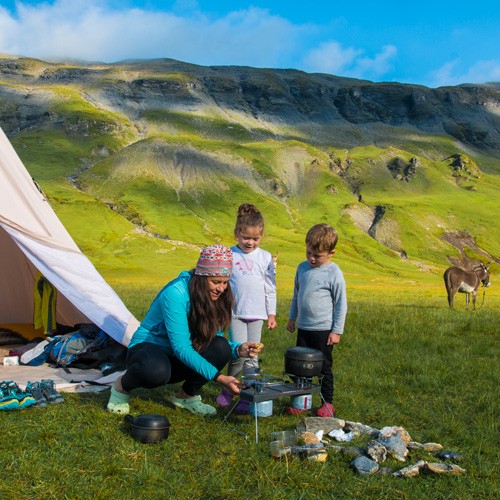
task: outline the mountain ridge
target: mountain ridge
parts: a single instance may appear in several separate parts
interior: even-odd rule
[[[313,223],[327,221],[344,231],[346,259],[361,259],[369,269],[371,261],[398,274],[407,265],[430,271],[448,261],[468,265],[487,256],[498,263],[498,230],[493,230],[500,155],[500,84],[466,85],[433,89],[416,85],[372,82],[291,70],[258,69],[246,67],[203,67],[170,59],[106,64],[48,63],[33,59],[0,57],[0,123],[36,179],[41,182],[62,215],[83,194],[100,217],[110,210],[133,226],[122,225],[121,245],[148,234],[163,242],[178,242],[189,246],[230,240],[235,209],[240,202],[253,201],[270,214],[271,242],[286,257],[281,245],[302,246],[302,233]],[[114,229],[104,229],[95,238],[108,241]],[[75,192],[63,187],[67,181]]]

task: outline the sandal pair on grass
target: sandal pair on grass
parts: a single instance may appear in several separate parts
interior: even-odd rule
[[[215,408],[202,402],[200,394],[193,397],[185,399],[175,397],[172,397],[172,403],[177,407],[185,409],[194,414],[204,416],[214,415],[217,412]],[[107,405],[107,411],[118,414],[128,414],[130,411],[129,403],[130,395],[121,393],[117,391],[112,386],[110,399]]]

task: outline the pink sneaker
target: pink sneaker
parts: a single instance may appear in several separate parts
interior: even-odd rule
[[[326,402],[316,411],[316,415],[320,417],[333,417],[335,413],[335,409],[333,405],[330,403],[326,403]]]
[[[223,408],[226,408],[230,406],[232,399],[233,395],[228,390],[224,389],[223,389],[220,394],[216,397],[216,401],[219,406]]]
[[[300,414],[307,413],[308,410],[304,409],[296,408],[292,407],[288,407],[286,410],[286,412],[290,415],[296,415]]]

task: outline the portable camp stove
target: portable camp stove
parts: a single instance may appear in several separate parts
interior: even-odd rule
[[[264,406],[266,402],[271,402],[272,406],[272,400],[284,397],[291,397],[304,396],[321,391],[321,377],[299,377],[292,374],[284,373],[282,378],[270,375],[257,373],[259,374],[242,376],[241,382],[246,385],[240,392],[240,398],[248,401],[253,404],[255,409],[260,405]],[[256,444],[258,441],[258,419],[259,413],[256,409],[255,414],[255,428]],[[271,408],[271,413],[265,414],[259,416],[269,416],[273,413]]]
[[[300,377],[287,373],[283,373],[285,378],[281,378],[270,375],[260,374],[243,376],[241,380],[245,385],[240,394],[240,398],[248,401],[252,403],[257,403],[277,399],[283,397],[291,397],[320,392],[321,386],[319,377]]]

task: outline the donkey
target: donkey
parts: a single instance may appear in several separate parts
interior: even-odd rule
[[[449,307],[452,308],[454,295],[458,292],[466,294],[466,307],[469,308],[470,296],[472,294],[473,309],[476,309],[476,294],[481,284],[485,287],[490,286],[490,279],[489,264],[485,266],[482,262],[479,266],[470,271],[466,271],[454,266],[448,268],[444,273],[444,280],[447,292]]]

